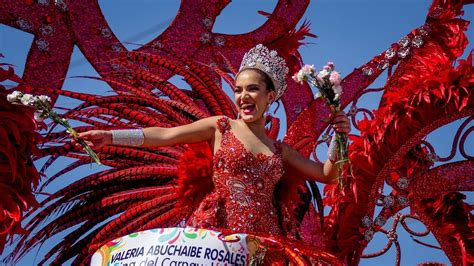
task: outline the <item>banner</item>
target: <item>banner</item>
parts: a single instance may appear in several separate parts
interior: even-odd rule
[[[216,265],[248,265],[249,249],[253,250],[257,240],[253,237],[243,234],[223,235],[219,232],[210,230],[189,228],[181,228],[176,227],[170,228],[154,229],[135,233],[116,239],[101,247],[93,256],[90,265],[99,266],[179,266]]]

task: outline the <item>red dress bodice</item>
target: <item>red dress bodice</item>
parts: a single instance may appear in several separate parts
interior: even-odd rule
[[[270,156],[262,153],[254,154],[246,149],[243,144],[233,133],[227,116],[218,120],[217,126],[222,134],[222,142],[213,159],[213,181],[215,190],[206,196],[188,221],[186,225],[198,228],[219,229],[226,229],[238,232],[253,232],[274,235],[281,235],[281,229],[276,209],[274,205],[274,192],[275,186],[283,174],[283,162],[281,152],[281,145],[278,141],[275,145],[276,152]]]

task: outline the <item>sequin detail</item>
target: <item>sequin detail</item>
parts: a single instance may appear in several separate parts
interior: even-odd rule
[[[112,130],[112,143],[115,145],[136,146],[140,146],[143,144],[144,140],[144,134],[142,129],[129,129],[125,130]]]
[[[276,151],[273,155],[266,155],[262,153],[254,154],[246,149],[243,143],[232,133],[229,118],[225,117],[218,120],[217,125],[222,135],[222,142],[214,157],[213,164],[213,181],[216,189],[204,198],[199,207],[190,218],[187,224],[194,227],[214,229],[229,229],[236,232],[250,232],[267,233],[273,235],[281,235],[281,230],[275,206],[273,204],[273,194],[275,186],[283,174],[283,163],[281,153],[281,145],[278,141],[275,145]]]

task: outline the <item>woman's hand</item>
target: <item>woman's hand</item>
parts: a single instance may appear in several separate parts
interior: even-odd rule
[[[78,137],[82,139],[92,148],[99,148],[105,145],[108,145],[112,143],[112,132],[108,130],[90,130],[92,131],[81,132],[83,133],[78,133]],[[80,144],[74,143],[76,146]]]
[[[343,133],[347,136],[350,132],[351,128],[350,120],[349,119],[344,112],[345,111],[340,111],[333,115],[331,115],[333,128],[336,132]]]

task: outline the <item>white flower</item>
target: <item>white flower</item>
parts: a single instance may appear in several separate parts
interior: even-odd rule
[[[34,103],[34,99],[33,95],[29,94],[24,94],[21,99],[21,103],[24,105],[32,106]]]
[[[292,79],[296,82],[300,84],[303,84],[304,79],[305,81],[305,76],[303,72],[301,71],[303,70],[300,70],[292,76]]]
[[[39,100],[43,102],[44,103],[48,102],[49,103],[51,102],[51,98],[48,96],[44,95],[40,95],[39,97],[38,95]]]
[[[341,96],[341,94],[337,94],[336,92],[334,99],[337,100],[339,100]]]
[[[42,122],[45,118],[43,114],[43,112],[38,110],[39,111],[35,111],[34,114],[34,119],[38,122]]]
[[[324,82],[324,78],[326,78],[329,74],[330,76],[330,72],[328,70],[324,69],[320,71],[317,76],[318,81],[323,82]]]
[[[10,94],[17,98],[19,98],[24,94],[20,91],[15,91],[12,93]]]
[[[40,101],[40,100],[38,96],[33,96],[33,103],[41,102]]]
[[[16,91],[12,92],[13,93],[7,95],[7,100],[10,102],[14,102],[19,101],[19,100],[23,94],[23,93],[19,91]]]
[[[306,81],[305,73],[301,70],[300,70],[297,75],[297,80],[300,82],[304,81],[305,79]]]
[[[7,101],[12,103],[17,101],[17,99],[14,95],[10,94],[8,94],[7,97]]]

